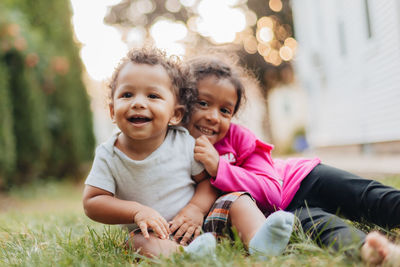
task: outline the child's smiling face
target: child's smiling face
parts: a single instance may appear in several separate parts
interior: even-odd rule
[[[224,78],[219,79],[213,75],[202,79],[197,83],[198,93],[198,100],[192,116],[187,126],[190,133],[193,137],[197,138],[202,135],[206,136],[212,144],[214,144],[224,138],[229,129],[230,124],[238,98],[236,89],[230,81]]]
[[[138,64],[130,62],[125,65],[121,70],[118,76],[116,87],[110,107],[110,113],[125,137],[131,140],[154,140],[162,142],[164,140],[168,123],[176,124],[175,119],[179,119],[179,112],[177,111],[176,98],[173,92],[170,78],[164,68],[160,65]]]

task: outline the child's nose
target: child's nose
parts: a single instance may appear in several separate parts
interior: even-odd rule
[[[210,109],[208,113],[207,114],[207,119],[212,122],[215,123],[219,122],[219,114],[218,110],[214,109]]]
[[[142,96],[139,95],[135,96],[132,100],[131,107],[134,108],[144,108],[146,105],[146,98]]]

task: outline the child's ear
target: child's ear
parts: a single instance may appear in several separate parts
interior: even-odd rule
[[[113,123],[115,123],[114,108],[112,101],[110,104],[109,102],[109,108],[110,116],[112,120]]]
[[[184,110],[184,106],[180,105],[177,105],[175,108],[174,113],[169,122],[169,125],[177,125],[182,121],[185,109]]]

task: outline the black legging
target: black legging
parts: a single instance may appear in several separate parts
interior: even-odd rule
[[[321,246],[330,246],[336,249],[344,245],[354,244],[356,242],[363,243],[365,238],[365,233],[348,224],[335,214],[337,214],[347,219],[359,222],[363,220],[376,224],[382,227],[389,228],[400,226],[400,191],[373,180],[365,179],[348,172],[325,165],[319,163],[302,182],[299,189],[290,204],[286,210],[294,213],[298,217],[305,232],[310,234]]]

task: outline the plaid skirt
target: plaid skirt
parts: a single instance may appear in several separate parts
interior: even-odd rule
[[[232,205],[239,197],[243,195],[247,195],[253,199],[249,193],[245,192],[231,192],[233,193],[228,193],[221,196],[216,200],[210,210],[203,223],[202,230],[205,232],[210,232],[216,236],[217,238],[222,236],[231,235],[231,226],[229,220],[229,212]],[[128,236],[125,241],[126,245],[129,246],[129,241],[133,241],[132,240],[135,234],[140,233],[140,228],[130,232]]]
[[[231,206],[239,197],[243,195],[247,195],[251,197],[249,193],[245,192],[231,192],[233,193],[228,193],[219,197],[215,202],[211,208],[206,218],[205,219],[202,227],[204,232],[211,232],[217,237],[230,234],[231,227],[228,219]]]

